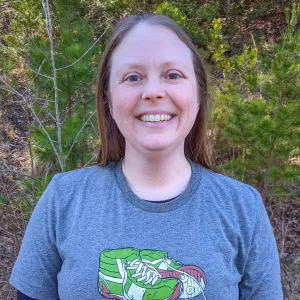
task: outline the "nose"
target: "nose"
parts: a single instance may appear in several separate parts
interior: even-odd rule
[[[161,82],[160,77],[156,76],[149,76],[146,81],[142,95],[142,99],[147,100],[157,100],[165,98],[166,95]]]

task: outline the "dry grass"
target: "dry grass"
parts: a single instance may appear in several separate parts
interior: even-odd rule
[[[267,209],[272,223],[277,241],[280,258],[281,262],[282,282],[285,296],[284,300],[300,300],[300,202],[299,198],[292,198],[292,197],[284,201],[279,201],[275,199],[266,204]]]
[[[24,220],[23,215],[18,211],[9,205],[0,204],[0,212],[1,216],[0,223],[0,262],[1,266],[0,279],[0,299],[16,299],[16,292],[14,288],[8,284],[8,280],[15,260],[18,254],[24,232],[26,224]]]
[[[28,158],[26,140],[21,129],[16,127],[11,120],[7,113],[0,109],[0,217],[0,263],[1,267],[0,276],[0,299],[16,299],[16,291],[9,285],[8,281],[12,267],[19,251],[26,224],[24,217],[20,211],[14,207],[14,200],[19,196],[21,189],[19,182],[20,174],[26,171],[25,167],[28,163]]]

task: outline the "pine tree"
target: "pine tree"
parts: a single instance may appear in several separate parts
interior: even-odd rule
[[[96,120],[95,116],[94,85],[97,72],[96,68],[100,54],[99,39],[95,39],[91,26],[81,14],[85,13],[80,1],[65,2],[60,0],[52,1],[49,11],[52,13],[45,17],[46,7],[46,1],[39,2],[23,0],[13,3],[10,16],[11,26],[8,34],[3,37],[5,43],[1,45],[1,49],[8,59],[2,60],[4,75],[0,74],[1,78],[0,88],[4,96],[2,100],[14,105],[20,104],[26,114],[26,126],[25,130],[31,159],[31,172],[23,180],[23,184],[36,201],[53,175],[57,172],[65,171],[84,166],[95,160],[94,149],[98,142],[98,137],[95,128]],[[47,165],[46,172],[37,172],[41,165]],[[54,80],[54,73],[53,62],[55,62],[55,83]],[[51,18],[52,25],[48,26]],[[49,35],[49,28],[51,32],[51,39]],[[11,76],[16,73],[18,77]]]
[[[72,3],[56,0],[53,4],[52,10],[54,11],[52,19],[55,25],[54,29],[55,53],[55,61],[57,72],[57,85],[59,101],[59,111],[62,122],[61,138],[62,142],[62,154],[64,162],[63,170],[69,170],[84,165],[93,159],[93,153],[92,144],[87,141],[95,139],[95,133],[92,129],[91,122],[95,122],[95,118],[92,118],[95,109],[94,102],[94,96],[92,87],[95,82],[95,76],[97,72],[96,65],[100,52],[99,47],[95,47],[85,55],[84,54],[94,42],[93,35],[91,28],[87,21],[79,14],[82,9],[79,1],[72,1]],[[53,71],[50,59],[48,59],[43,63],[45,56],[50,57],[49,39],[40,37],[35,40],[35,44],[31,50],[35,68],[42,65],[41,72],[50,75]],[[57,163],[57,158],[53,150],[48,138],[39,126],[34,126],[34,131],[35,151],[40,161]],[[48,101],[47,105],[42,101],[34,106],[39,110],[46,124],[46,128],[52,140],[57,140],[57,129],[54,121],[56,112],[55,103]],[[37,78],[35,83],[36,91],[40,94],[49,99],[54,99],[53,83],[42,78]]]
[[[271,45],[257,53],[257,49],[250,49],[246,46],[243,54],[237,57],[231,65],[237,72],[231,77],[236,86],[231,85],[231,92],[238,97],[232,97],[229,109],[229,118],[225,128],[231,144],[237,149],[238,154],[227,163],[226,169],[233,171],[235,176],[257,186],[261,192],[264,200],[273,194],[283,197],[290,194],[289,185],[295,181],[300,174],[299,167],[292,164],[292,158],[300,155],[300,120],[299,116],[300,110],[300,33],[294,29],[300,13],[294,5],[292,10],[286,10],[287,28],[282,34],[280,43]]]

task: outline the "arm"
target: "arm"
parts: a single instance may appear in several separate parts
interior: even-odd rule
[[[27,296],[19,291],[17,291],[17,300],[38,300]],[[58,300],[60,300],[59,298]]]
[[[56,190],[54,180],[52,180],[45,191],[35,208],[28,224],[17,260],[14,266],[10,279],[10,283],[18,290],[34,299],[50,299],[54,300],[59,298],[57,284],[57,275],[61,267],[61,259],[56,244]]]
[[[25,295],[19,291],[18,290],[17,296],[17,300],[37,300],[33,298],[31,298]]]
[[[283,300],[280,272],[280,266],[277,247],[272,228],[266,211],[258,192],[256,192],[259,202],[258,210],[252,236],[251,246],[245,266],[242,278],[239,286],[240,300]]]

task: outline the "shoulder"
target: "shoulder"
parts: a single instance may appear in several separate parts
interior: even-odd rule
[[[238,237],[243,243],[247,241],[249,248],[254,233],[255,234],[259,234],[255,228],[264,224],[269,227],[269,220],[262,200],[259,192],[253,187],[247,184],[229,177],[200,167],[202,170],[201,180],[198,190],[198,196],[201,202],[203,209],[207,209],[209,218],[213,220],[213,224],[220,224],[219,229],[229,235]]]
[[[50,211],[69,209],[73,206],[81,205],[84,201],[86,203],[95,199],[99,198],[100,195],[106,193],[114,186],[113,182],[115,181],[115,162],[104,167],[100,166],[93,166],[56,174],[52,179],[37,204],[37,206],[49,207]]]
[[[201,179],[200,183],[199,190],[211,205],[219,208],[223,211],[228,213],[234,211],[238,214],[245,217],[247,215],[255,218],[259,210],[263,208],[263,203],[259,192],[253,187],[248,184],[242,182],[225,175],[220,174],[204,168],[200,167],[202,172],[201,173]]]
[[[71,228],[74,221],[78,217],[83,213],[92,210],[95,205],[101,204],[100,199],[106,199],[106,197],[114,186],[115,176],[115,164],[110,164],[104,167],[96,166],[79,169],[67,172],[56,174],[48,186],[39,200],[35,209],[50,216],[51,219],[60,226],[60,232],[65,232],[67,229],[63,226],[67,224]]]
[[[226,194],[230,193],[233,195],[243,195],[247,197],[250,196],[255,198],[260,197],[258,192],[255,188],[248,184],[237,180],[226,175],[220,174],[204,168],[202,168],[202,179],[205,183],[210,185],[213,189],[214,188],[221,190],[222,192],[226,192]]]
[[[52,182],[57,188],[61,188],[65,190],[68,186],[70,188],[73,187],[78,188],[86,186],[95,185],[100,185],[108,182],[114,179],[115,173],[115,169],[116,163],[112,163],[106,166],[100,166],[96,165],[91,167],[83,168],[61,173],[57,174],[53,177]]]

